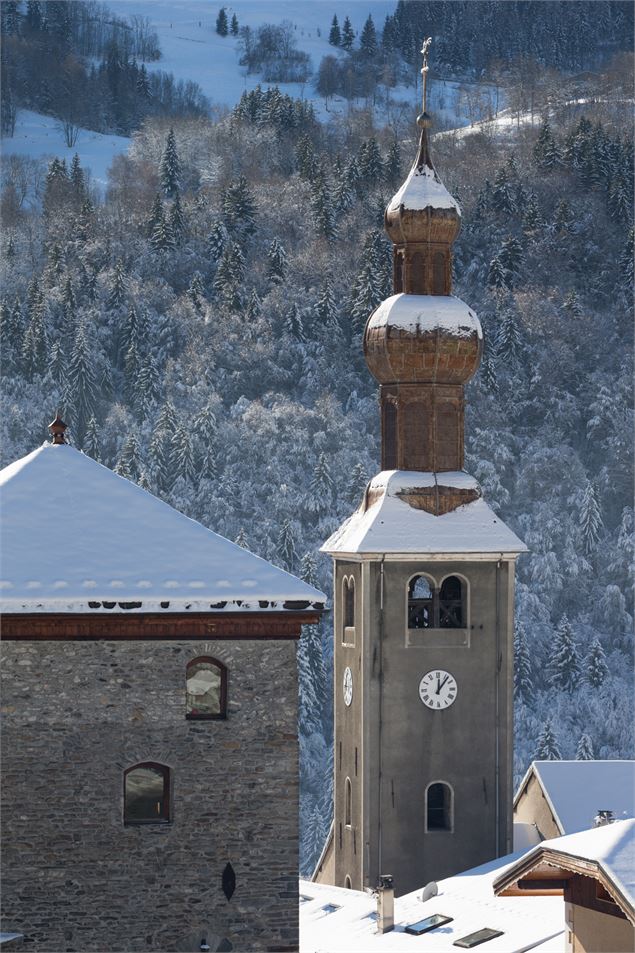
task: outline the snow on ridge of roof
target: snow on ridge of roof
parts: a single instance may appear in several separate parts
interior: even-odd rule
[[[474,334],[482,340],[482,328],[476,313],[461,299],[453,295],[424,295],[399,293],[386,298],[376,309],[370,319],[369,328],[387,327],[418,334],[430,333],[439,330],[448,331],[459,337],[470,337]]]
[[[537,778],[554,815],[555,820],[564,835],[586,830],[592,827],[594,818],[599,810],[612,810],[616,819],[635,817],[635,760],[601,760],[577,761],[533,761],[518,789],[514,802],[516,804],[533,770]]]
[[[525,855],[500,874],[496,879],[501,879],[505,873],[511,873],[517,863],[541,857],[544,851],[570,856],[574,860],[595,862],[615,885],[632,907],[635,906],[635,819],[627,819],[587,830],[546,840]],[[522,865],[526,870],[526,862]]]
[[[300,894],[308,899],[300,903],[300,953],[369,953],[374,949],[386,951],[416,950],[422,953],[443,953],[456,950],[453,944],[458,939],[485,927],[502,930],[504,935],[487,943],[488,953],[522,953],[565,933],[564,911],[561,897],[495,897],[493,881],[523,855],[514,853],[438,882],[438,895],[426,901],[421,901],[421,888],[395,899],[395,930],[382,935],[376,932],[376,901],[369,892],[300,881]],[[446,926],[417,937],[405,933],[405,927],[435,913],[444,914],[453,918]],[[561,949],[561,938],[557,944],[541,948],[554,952]],[[341,908],[330,914],[323,909],[329,903]]]
[[[320,549],[324,552],[335,554],[442,554],[452,555],[517,553],[526,552],[526,546],[493,511],[481,497],[443,515],[437,516],[411,506],[399,496],[405,491],[438,485],[463,489],[478,488],[478,483],[464,471],[433,473],[394,470],[381,472],[370,482],[367,494],[371,493],[371,504],[365,509],[361,507],[333,533]]]
[[[395,211],[402,205],[409,210],[422,210],[428,207],[442,209],[455,209],[460,216],[460,208],[458,203],[445,187],[434,169],[424,164],[419,166],[416,160],[405,181],[388,205],[388,210]]]
[[[285,606],[284,602],[321,608],[327,598],[316,589],[201,525],[69,445],[46,444],[0,471],[0,605],[5,612],[98,611],[118,605],[131,611],[280,611],[297,607]]]

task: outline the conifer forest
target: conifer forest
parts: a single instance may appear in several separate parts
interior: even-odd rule
[[[533,758],[633,758],[633,235],[630,4],[478,2],[399,2],[392,17],[345,41],[346,3],[323,31],[359,68],[365,87],[350,94],[349,109],[323,122],[310,102],[272,86],[245,93],[234,109],[212,109],[201,91],[142,65],[161,55],[147,26],[124,44],[111,17],[89,37],[82,3],[3,3],[3,132],[21,108],[36,109],[74,123],[131,135],[130,153],[114,157],[106,189],[97,188],[79,160],[6,160],[2,180],[2,466],[38,447],[57,408],[69,423],[74,445],[210,528],[330,593],[330,558],[320,553],[320,545],[359,504],[367,482],[380,468],[378,389],[364,362],[361,340],[368,314],[392,292],[391,246],[383,230],[383,209],[404,178],[416,152],[415,113],[406,109],[380,116],[371,101],[379,86],[415,73],[422,33],[441,35],[432,68],[451,79],[496,83],[518,117],[502,135],[485,122],[464,133],[444,131],[431,138],[435,167],[462,209],[463,228],[454,248],[454,292],[478,312],[486,336],[482,367],[466,390],[466,470],[479,480],[487,501],[530,548],[518,563],[515,645],[515,783]],[[302,870],[311,871],[330,825],[332,753],[332,615],[327,612],[320,626],[308,627],[299,646]],[[66,52],[67,77],[55,72],[60,48]],[[347,74],[334,72],[332,91],[345,87]],[[315,86],[328,78],[325,66],[315,63]],[[79,103],[68,92],[73,81],[83,88]]]

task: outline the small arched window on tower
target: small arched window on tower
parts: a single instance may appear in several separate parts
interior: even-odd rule
[[[352,786],[350,778],[346,778],[345,787],[345,824],[348,828],[352,826]]]
[[[227,690],[227,669],[222,663],[211,657],[197,657],[189,662],[186,669],[186,719],[222,719],[226,718]]]
[[[446,295],[446,269],[445,256],[443,252],[439,251],[434,253],[433,262],[433,295]]]
[[[449,576],[443,581],[439,593],[439,627],[444,628],[462,628],[466,627],[465,592],[465,585],[458,576]]]
[[[434,592],[429,579],[423,575],[419,575],[412,578],[409,583],[408,598],[408,628],[415,629],[430,628],[434,627]]]
[[[348,644],[355,645],[355,581],[353,577],[345,577],[343,581],[343,619],[342,642]]]
[[[124,773],[124,824],[129,825],[154,824],[167,823],[170,819],[170,769],[164,765],[152,762],[143,762],[128,768]]]
[[[429,785],[426,790],[426,828],[427,832],[438,831],[453,831],[453,794],[451,786],[442,782],[436,782]]]

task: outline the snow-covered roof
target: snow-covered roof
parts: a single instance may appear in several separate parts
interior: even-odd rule
[[[404,183],[388,204],[388,211],[397,211],[402,204],[407,210],[422,210],[428,207],[439,209],[455,209],[460,216],[460,209],[457,202],[442,183],[435,169],[424,163],[419,164],[419,160],[417,159]]]
[[[119,607],[132,611],[278,611],[306,606],[322,607],[326,597],[316,589],[193,521],[157,498],[68,445],[46,444],[0,471],[0,608],[5,612],[97,612]]]
[[[458,297],[438,295],[422,295],[399,293],[384,300],[373,313],[368,327],[377,328],[385,326],[408,332],[421,334],[437,331],[448,331],[459,337],[470,337],[475,334],[482,339],[482,331],[480,323],[474,311]]]
[[[495,897],[492,882],[521,855],[513,854],[438,882],[438,895],[422,902],[421,889],[395,899],[395,929],[382,935],[376,932],[376,901],[369,893],[304,881],[300,881],[300,953],[368,953],[375,949],[389,953],[403,950],[437,953],[456,950],[455,941],[485,927],[502,931],[503,935],[482,945],[490,953],[514,953],[537,948],[547,953],[561,953],[564,928],[564,909],[561,897]],[[451,922],[419,937],[405,933],[405,927],[436,913],[452,917]],[[329,913],[324,908],[328,903],[340,908]]]
[[[590,829],[599,810],[612,810],[616,819],[635,818],[635,760],[593,760],[589,761],[533,761],[517,791],[514,803],[516,805],[532,774],[536,776],[558,826],[564,835]]]
[[[497,875],[495,885],[496,892],[506,890],[514,880],[517,872],[524,877],[529,870],[540,863],[546,862],[555,867],[564,866],[569,857],[573,871],[577,868],[576,862],[582,862],[587,873],[589,863],[603,873],[616,888],[630,913],[635,912],[635,819],[630,819],[544,841]]]
[[[410,506],[402,496],[419,488],[433,487],[437,484],[447,487],[470,490],[479,489],[477,481],[463,471],[436,473],[408,471],[383,471],[370,482],[363,505],[322,545],[322,551],[335,555],[374,554],[403,555],[427,554],[459,556],[498,554],[514,555],[526,551],[526,547],[493,511],[481,497],[443,515],[437,516]],[[371,502],[365,509],[366,500]]]

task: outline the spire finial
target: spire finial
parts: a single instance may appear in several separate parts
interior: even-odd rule
[[[58,409],[55,419],[47,426],[52,436],[52,445],[62,445],[66,443],[65,437],[64,435],[68,425],[62,420]]]
[[[428,53],[432,40],[431,36],[424,39],[422,46],[421,53],[423,57],[423,62],[421,71],[422,77],[422,112],[424,116],[426,113],[426,104],[427,82],[427,73],[429,68],[428,63]]]

